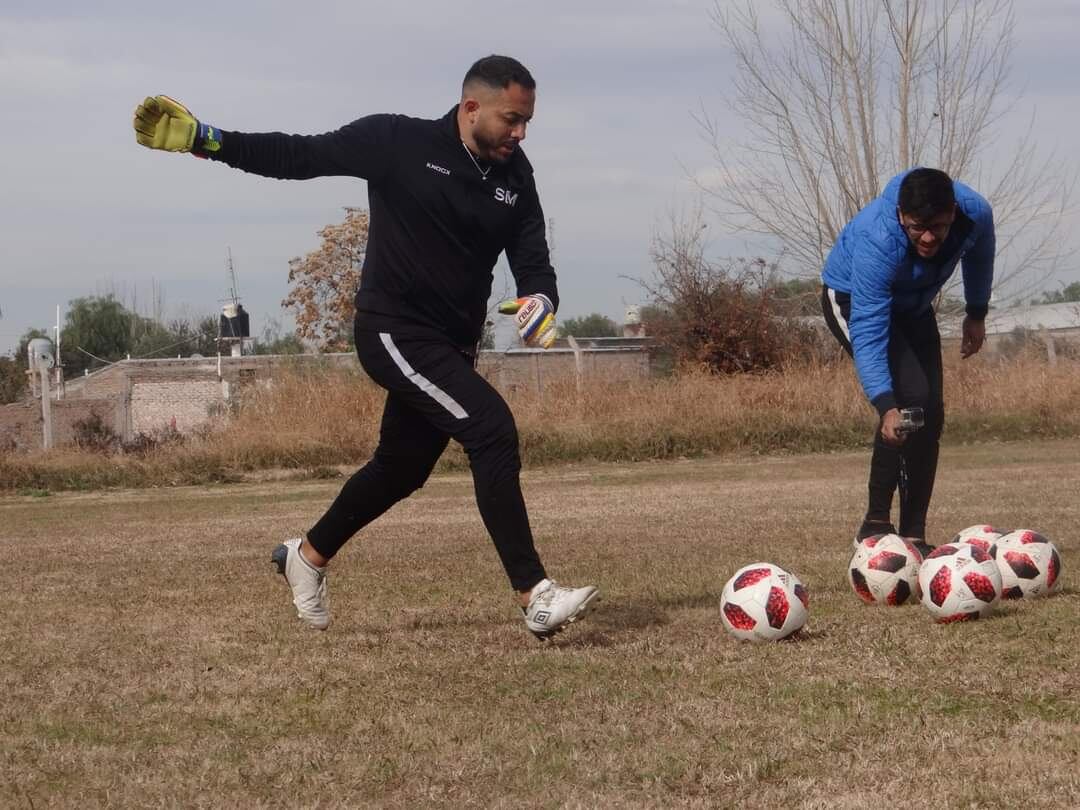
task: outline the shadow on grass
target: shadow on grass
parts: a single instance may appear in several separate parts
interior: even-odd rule
[[[582,625],[574,625],[555,639],[559,646],[585,646],[610,647],[635,641],[640,631],[671,624],[669,612],[687,609],[711,608],[718,605],[718,597],[710,592],[672,597],[613,600],[602,601],[584,620]]]

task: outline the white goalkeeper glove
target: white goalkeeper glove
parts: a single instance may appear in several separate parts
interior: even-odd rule
[[[553,345],[556,339],[556,327],[553,304],[547,296],[539,293],[505,301],[499,304],[498,311],[502,314],[514,315],[516,325],[522,342],[527,346],[548,349]]]

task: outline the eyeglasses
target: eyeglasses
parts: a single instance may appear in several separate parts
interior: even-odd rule
[[[949,222],[932,224],[913,222],[909,223],[904,221],[903,216],[898,210],[899,222],[912,239],[918,239],[928,232],[932,234],[936,239],[944,239],[948,233],[953,223],[951,218]]]
[[[912,223],[910,224],[901,222],[902,226],[912,238],[918,239],[928,232],[938,239],[944,239],[950,230],[952,223],[947,223],[936,225],[930,225],[919,223]]]

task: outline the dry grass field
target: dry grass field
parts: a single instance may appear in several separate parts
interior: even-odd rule
[[[590,617],[545,646],[526,632],[475,509],[468,475],[444,473],[349,544],[331,568],[333,625],[326,634],[308,631],[297,622],[268,557],[275,543],[308,527],[337,491],[340,481],[276,482],[0,498],[4,621],[0,627],[0,807],[128,807],[863,808],[879,806],[1064,808],[1080,806],[1080,599],[1076,586],[1080,555],[1080,441],[947,446],[931,516],[935,543],[973,522],[1040,529],[1058,543],[1064,562],[1064,591],[1051,599],[1003,607],[990,619],[966,625],[935,626],[921,607],[869,608],[857,601],[844,580],[851,536],[863,508],[867,453],[556,466],[528,472],[524,482],[539,546],[552,576],[601,585],[604,599]],[[737,643],[721,629],[717,602],[725,579],[739,566],[761,559],[795,570],[811,590],[811,618],[802,640],[770,645]]]

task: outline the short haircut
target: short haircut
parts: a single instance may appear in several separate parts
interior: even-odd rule
[[[937,215],[951,211],[956,202],[952,179],[942,170],[927,168],[917,168],[908,173],[901,182],[898,198],[898,204],[901,212],[920,221],[925,222]]]
[[[491,55],[480,59],[473,64],[465,75],[463,82],[463,90],[471,84],[480,83],[492,89],[507,89],[511,83],[516,83],[529,90],[535,89],[536,84],[534,79],[526,67],[512,57],[497,55]]]

